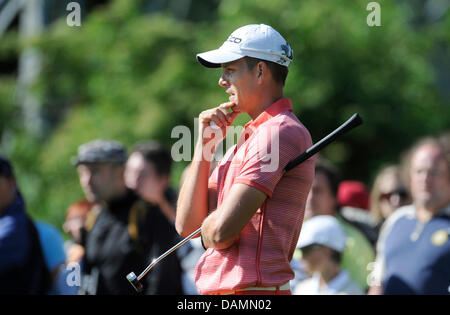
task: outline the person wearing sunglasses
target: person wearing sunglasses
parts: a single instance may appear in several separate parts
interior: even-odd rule
[[[370,210],[371,214],[378,223],[377,230],[378,230],[382,223],[396,210],[401,207],[411,203],[410,194],[403,183],[399,166],[395,165],[390,165],[381,169],[375,179],[372,187],[370,201]]]
[[[434,294],[447,295],[450,291],[450,275],[449,271],[450,261],[450,149],[441,140],[431,137],[420,140],[409,150],[404,159],[404,168],[406,172],[408,186],[411,192],[412,204],[400,208],[387,218],[381,229],[377,245],[377,256],[370,294]]]

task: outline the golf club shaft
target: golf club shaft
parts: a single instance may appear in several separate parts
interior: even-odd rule
[[[162,260],[167,256],[193,238],[193,237],[201,232],[201,227],[195,231],[178,243],[156,259],[152,261],[152,262],[136,279],[141,280],[156,264]]]
[[[363,122],[359,114],[356,113],[340,126],[331,133],[321,140],[312,146],[292,161],[288,163],[284,170],[288,171],[300,164],[306,160],[326,146],[333,141],[338,137],[344,134],[354,128],[358,126]],[[158,263],[167,256],[177,249],[183,245],[188,241],[201,232],[201,227],[195,231],[163,254],[153,261],[136,279],[140,280]]]

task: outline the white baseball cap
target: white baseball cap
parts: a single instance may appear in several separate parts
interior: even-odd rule
[[[310,245],[315,244],[323,245],[331,248],[339,252],[343,252],[346,246],[346,234],[338,221],[335,217],[328,215],[320,215],[311,218],[304,222],[301,231],[298,243],[296,248],[303,248]]]
[[[263,24],[251,24],[239,28],[232,33],[219,49],[208,51],[203,53],[197,54],[197,60],[206,67],[211,68],[216,68],[221,67],[221,64],[231,62],[237,60],[246,56],[274,62],[283,66],[288,67],[293,58],[293,52],[291,48],[284,38],[274,29],[270,26]]]

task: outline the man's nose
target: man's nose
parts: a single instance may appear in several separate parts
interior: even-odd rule
[[[419,172],[418,180],[425,184],[429,185],[434,175],[432,170],[423,170]]]
[[[219,79],[219,80],[218,84],[222,87],[228,87],[230,85],[228,81],[226,79],[223,74],[222,75]]]

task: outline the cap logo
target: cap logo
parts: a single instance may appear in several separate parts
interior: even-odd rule
[[[226,40],[233,43],[239,44],[242,40],[243,39],[235,37],[231,35],[230,35],[228,39]]]
[[[292,50],[289,45],[289,44],[286,43],[286,45],[281,45],[281,49],[283,50],[283,56],[284,54],[287,58],[292,59]]]
[[[292,50],[287,42],[286,45],[281,45],[282,55],[291,60],[292,60]],[[281,57],[280,58],[276,63],[283,64],[283,65],[287,63],[287,61],[285,58]]]

